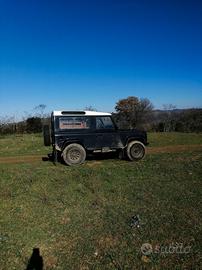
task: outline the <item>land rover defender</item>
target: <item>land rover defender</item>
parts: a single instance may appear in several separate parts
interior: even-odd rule
[[[49,147],[52,143],[54,158],[56,161],[59,153],[67,165],[74,165],[81,164],[85,161],[87,154],[114,152],[118,152],[120,157],[126,158],[131,161],[143,159],[145,152],[145,147],[147,144],[147,133],[136,129],[126,130],[118,129],[110,113],[89,111],[53,111],[51,115],[51,127],[47,126],[44,126],[44,144]]]

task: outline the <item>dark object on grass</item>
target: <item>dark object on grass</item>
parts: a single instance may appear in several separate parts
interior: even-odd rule
[[[29,260],[26,270],[43,270],[43,259],[41,255],[40,257],[40,252],[39,248],[35,248],[34,247],[33,252]]]
[[[139,228],[140,226],[140,220],[139,215],[135,215],[133,216],[132,216],[130,224],[131,227],[135,227]]]

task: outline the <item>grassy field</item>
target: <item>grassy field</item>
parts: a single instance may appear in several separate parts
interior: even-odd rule
[[[61,164],[55,166],[50,162],[37,161],[32,163],[14,164],[0,164],[0,266],[1,270],[26,269],[33,248],[39,248],[44,264],[43,270],[96,269],[201,269],[200,261],[201,257],[201,238],[202,196],[201,186],[202,164],[202,153],[198,151],[186,151],[182,153],[168,153],[152,155],[147,155],[145,159],[136,163],[116,159],[100,160],[89,160],[84,165],[76,167],[68,167]],[[11,136],[0,138],[0,156],[8,156],[30,154],[39,154],[46,155],[50,150],[42,146],[42,138],[38,135],[26,135],[22,137]],[[148,134],[151,146],[202,144],[201,134],[156,134]],[[140,248],[145,242],[152,245],[153,250],[150,254],[144,255]],[[135,215],[139,215],[139,226],[134,225],[131,218]],[[180,253],[179,248],[174,250],[173,246],[182,248]]]
[[[51,148],[46,148],[48,147],[43,146],[43,139],[41,134],[25,134],[23,135],[10,135],[0,136],[0,156],[10,156],[38,154],[42,154],[42,155],[51,151]],[[149,147],[163,146],[184,145],[189,145],[202,144],[202,135],[199,133],[178,133],[175,132],[171,133],[148,133]]]
[[[41,134],[22,134],[24,135],[18,134],[20,135],[14,135],[0,136],[0,156],[13,156],[18,155],[43,154],[48,153],[48,151],[52,148],[45,147],[43,144],[43,139]]]

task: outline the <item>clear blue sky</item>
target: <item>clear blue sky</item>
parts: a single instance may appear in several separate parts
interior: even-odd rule
[[[91,105],[99,110],[106,111],[113,111],[117,100],[129,96],[147,97],[152,101],[156,108],[161,108],[163,104],[173,103],[179,108],[202,107],[202,0],[75,0],[0,0],[0,115],[16,113],[20,115],[25,111],[30,111],[37,105],[42,103],[47,105],[47,111],[63,108],[68,109],[82,109],[86,106]]]

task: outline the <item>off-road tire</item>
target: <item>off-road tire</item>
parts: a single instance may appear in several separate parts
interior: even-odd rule
[[[145,151],[146,152],[144,144],[139,141],[131,141],[127,146],[126,153],[129,160],[133,161],[142,159],[145,155]]]
[[[79,144],[75,143],[72,143],[65,147],[65,148],[62,153],[62,156],[65,163],[70,166],[74,165],[78,165],[84,163],[84,162],[86,158],[86,152],[83,146]]]
[[[45,125],[43,126],[43,130],[44,144],[46,146],[50,146],[51,144],[51,138],[50,129],[49,125]]]

